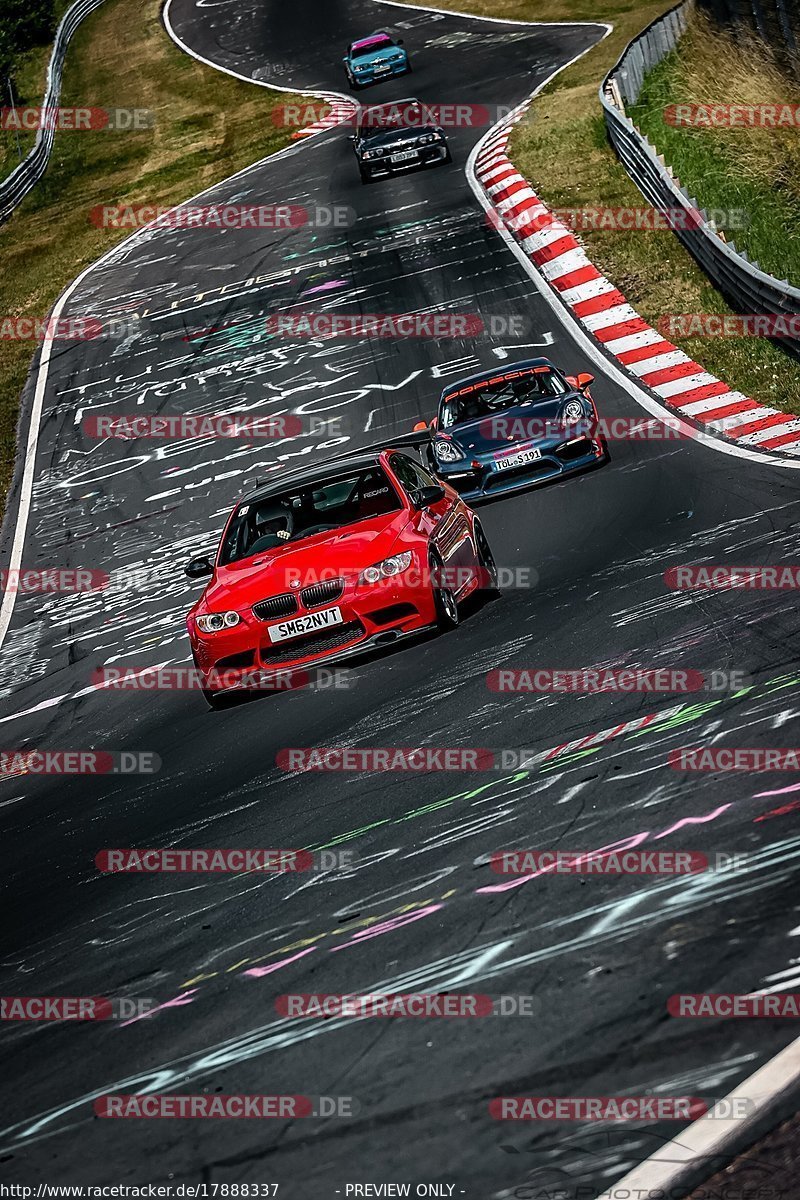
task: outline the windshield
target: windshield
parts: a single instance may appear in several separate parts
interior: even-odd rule
[[[520,376],[516,372],[512,378],[501,378],[491,384],[479,383],[468,389],[463,395],[455,394],[444,398],[440,406],[439,425],[441,429],[451,428],[462,423],[478,420],[512,407],[535,404],[543,400],[565,394],[568,390],[565,382],[552,368],[540,367]]]
[[[272,551],[322,532],[330,532],[374,517],[399,511],[403,507],[383,468],[377,465],[304,486],[300,485],[283,493],[241,505],[235,514],[225,535],[219,559],[220,565],[228,565],[259,553]]]
[[[386,35],[381,35],[353,45],[351,51],[351,57],[356,58],[368,56],[377,51],[391,48],[394,44],[392,40]]]
[[[360,136],[367,137],[407,130],[418,132],[437,127],[433,110],[420,104],[416,101],[406,103],[375,106],[363,110],[359,116],[358,129]]]

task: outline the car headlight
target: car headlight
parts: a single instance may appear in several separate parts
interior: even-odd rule
[[[383,148],[376,148],[374,149],[368,149],[363,152],[363,159],[370,159],[383,156],[385,152]]]
[[[584,407],[578,400],[571,400],[566,403],[562,412],[562,420],[566,423],[575,423],[589,420]]]
[[[451,463],[463,460],[465,456],[464,452],[454,443],[448,440],[434,440],[433,451],[436,458],[440,463]]]
[[[199,616],[196,619],[197,626],[203,633],[212,633],[236,626],[240,621],[240,617],[238,613],[234,611],[225,611],[227,612],[215,613]]]
[[[404,53],[398,53],[392,57],[389,61],[396,63],[404,61],[405,57]]]
[[[382,561],[367,568],[362,572],[359,582],[371,584],[375,583],[384,578],[389,578],[403,572],[410,566],[412,559],[411,550],[397,555],[391,556]]]
[[[437,133],[428,133],[423,135],[419,139],[419,144],[430,144],[441,140],[441,135]]]

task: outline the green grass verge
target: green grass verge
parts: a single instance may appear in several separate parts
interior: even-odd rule
[[[718,220],[719,227],[768,273],[800,285],[800,240],[796,233],[800,220],[800,129],[788,127],[773,129],[674,127],[663,120],[667,105],[697,103],[757,105],[778,100],[800,106],[799,82],[785,77],[762,44],[754,39],[740,44],[712,29],[707,19],[697,15],[681,41],[680,52],[674,52],[649,74],[636,106],[628,114],[671,165],[683,185],[706,208],[719,211],[740,210],[745,220],[741,229],[736,221]]]
[[[61,103],[65,105],[150,109],[156,118],[153,128],[132,132],[58,132],[52,158],[45,176],[0,231],[0,315],[43,317],[76,274],[131,231],[96,228],[88,216],[96,204],[175,204],[286,145],[291,131],[278,127],[271,118],[274,106],[297,98],[241,82],[203,65],[178,50],[161,25],[159,0],[108,0],[78,30],[68,52]],[[0,496],[5,497],[13,466],[19,398],[36,347],[29,341],[0,340]]]
[[[625,0],[548,0],[437,0],[438,5],[486,16],[535,21],[562,20],[592,20],[613,22],[614,32],[552,81],[531,106],[527,119],[514,128],[509,155],[550,208],[645,207],[646,202],[617,159],[608,142],[598,96],[599,83],[632,38],[673,4],[659,2],[630,3]],[[727,313],[731,310],[672,232],[634,232],[596,230],[578,235],[594,264],[615,283],[644,318],[654,325],[663,315],[690,313]],[[800,414],[800,365],[771,342],[755,338],[681,338],[671,338],[680,348],[735,389],[775,408]],[[724,90],[726,81],[721,76],[719,89]],[[724,207],[737,207],[730,199]]]

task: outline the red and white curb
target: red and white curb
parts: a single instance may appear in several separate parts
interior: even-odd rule
[[[697,363],[645,322],[627,302],[623,294],[593,265],[572,231],[555,217],[509,159],[506,150],[513,126],[525,112],[525,105],[487,135],[475,160],[475,175],[491,205],[489,211],[496,224],[505,228],[587,332],[640,384],[645,386],[665,405],[714,434],[753,450],[779,450],[800,457],[800,418],[764,405],[730,387]]]
[[[292,133],[291,138],[295,140],[308,137],[335,127],[350,120],[359,107],[356,102],[335,94],[323,97],[330,106],[330,110],[323,117],[309,125]]]

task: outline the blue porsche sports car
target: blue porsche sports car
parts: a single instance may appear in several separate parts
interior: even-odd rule
[[[426,453],[429,464],[440,478],[458,491],[467,502],[522,489],[608,461],[608,450],[588,386],[594,381],[592,375],[564,376],[549,360],[539,358],[514,363],[452,383],[442,393],[437,416],[428,425],[431,441]],[[414,427],[417,432],[427,428],[423,421]]]
[[[409,55],[403,48],[401,39],[395,40],[387,31],[379,31],[351,43],[343,60],[347,77],[351,87],[356,89],[383,79],[405,74],[412,71]]]

